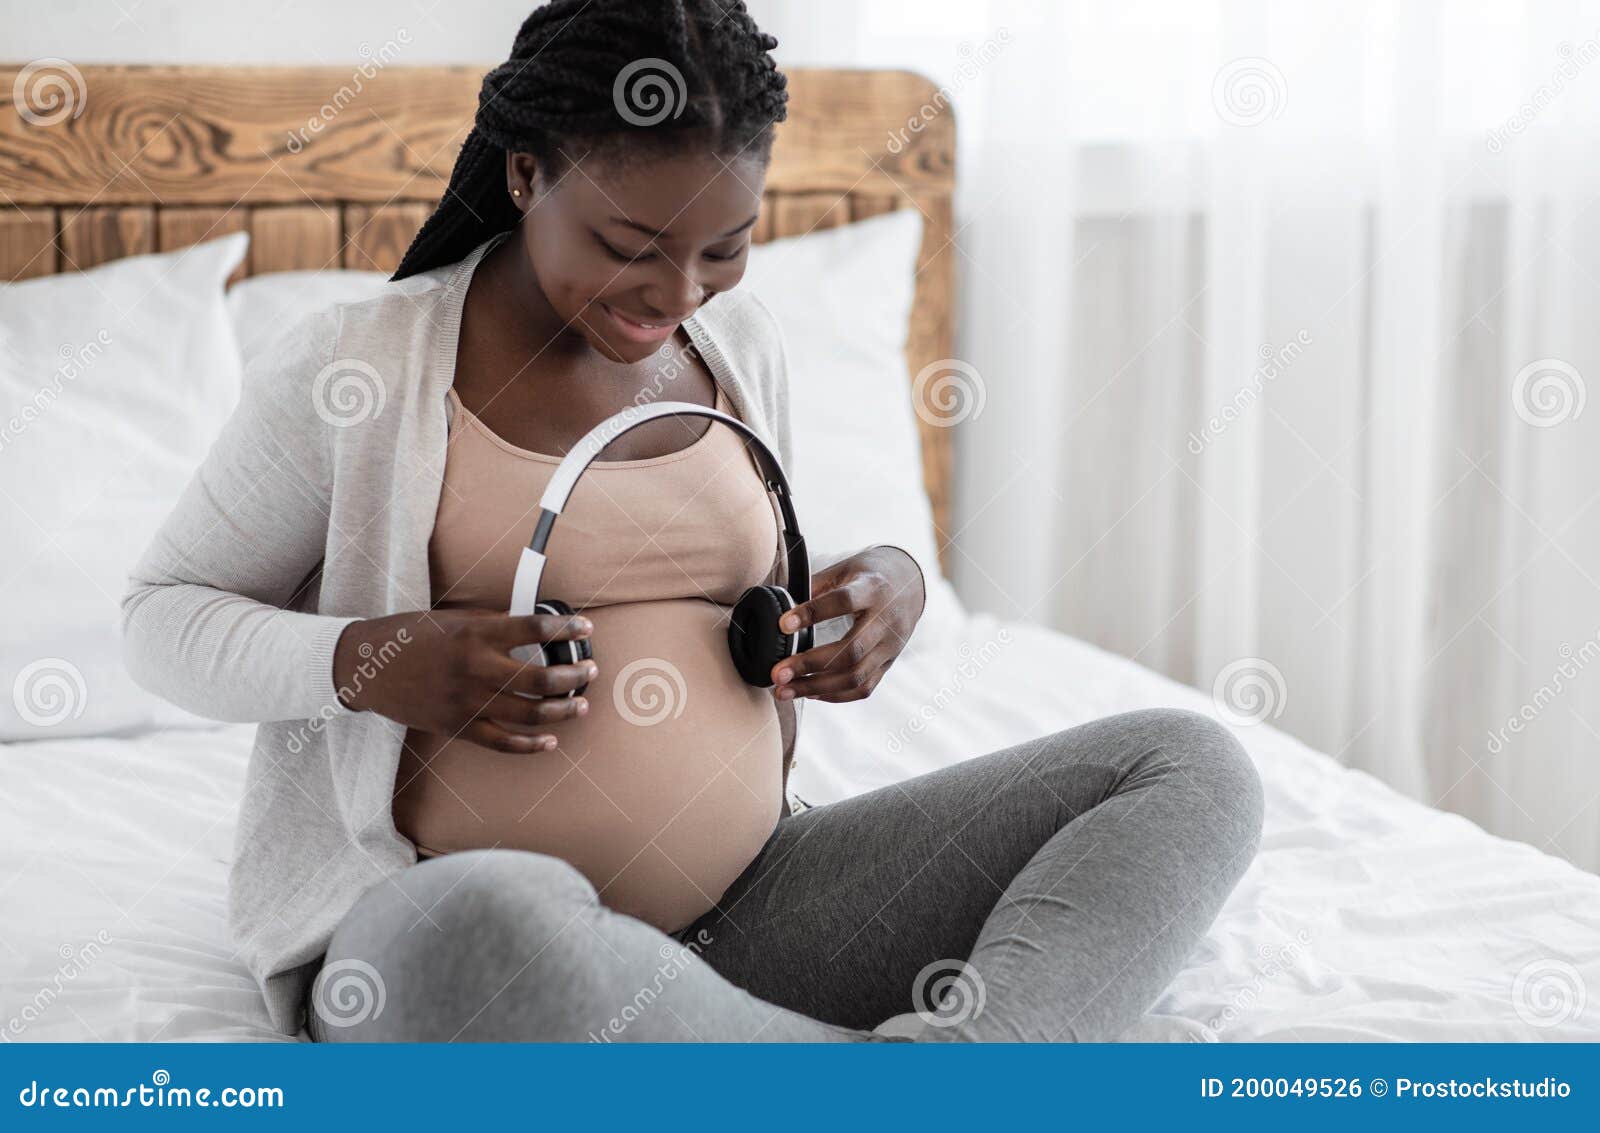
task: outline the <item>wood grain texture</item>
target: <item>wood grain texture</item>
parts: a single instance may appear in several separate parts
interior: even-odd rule
[[[216,204],[317,201],[381,204],[396,200],[436,200],[442,195],[455,156],[471,125],[484,67],[389,67],[367,77],[329,67],[84,66],[82,114],[51,125],[33,124],[9,103],[0,109],[0,192],[16,204]],[[788,74],[791,101],[787,120],[779,128],[767,186],[776,191],[896,192],[947,189],[953,183],[954,119],[947,110],[914,133],[907,126],[937,96],[933,83],[909,72],[792,69]],[[20,68],[2,66],[0,89],[10,90]]]
[[[802,236],[813,230],[836,227],[849,221],[849,195],[826,191],[775,194],[773,207],[774,225],[773,236],[780,238]]]
[[[247,207],[201,207],[160,208],[157,215],[157,242],[159,251],[173,251],[218,238],[233,232],[249,230],[251,210]],[[230,276],[229,283],[234,282],[248,274],[249,253]]]
[[[0,109],[0,191],[18,202],[66,204],[93,199],[98,203],[231,204],[244,199],[253,202],[357,201],[379,203],[403,195],[425,200],[441,195],[456,153],[470,126],[482,73],[478,68],[388,68],[353,83],[350,69],[333,68],[84,66],[83,114],[51,125],[31,124],[10,104]],[[9,91],[19,68],[0,66],[0,82]]]
[[[905,71],[798,69],[786,71],[791,99],[788,119],[779,127],[767,186],[784,191],[830,190],[879,194],[931,190],[948,191],[954,184],[955,122],[952,112],[935,113],[926,123],[921,109],[938,103],[937,87],[924,77]]]
[[[0,279],[17,279],[85,267],[134,252],[176,248],[244,228],[253,240],[242,274],[338,267],[390,271],[443,190],[474,113],[484,67],[386,67],[364,76],[339,67],[80,66],[86,94],[80,115],[45,125],[25,120],[13,101],[0,106]],[[927,219],[906,356],[912,377],[952,353],[955,272],[951,212],[955,175],[955,120],[940,103],[933,83],[909,72],[791,69],[789,117],[778,129],[756,241],[835,226],[901,208],[918,207]],[[924,469],[943,556],[949,525],[951,430],[931,423],[920,411]],[[0,89],[11,90],[20,68],[0,65]]]
[[[852,194],[850,198],[851,221],[857,221],[867,219],[895,211],[907,204],[902,196],[894,195],[866,194]]]
[[[0,208],[0,282],[18,281],[55,273],[57,269],[56,220],[54,209]]]
[[[110,207],[93,206],[79,210],[63,210],[60,220],[59,246],[62,270],[82,270],[116,259],[155,251],[155,210],[150,206]]]
[[[432,212],[432,205],[420,203],[398,203],[385,206],[346,205],[344,209],[344,229],[346,236],[342,251],[344,267],[348,269],[392,273],[397,267],[415,235]]]
[[[912,378],[912,396],[920,431],[924,482],[932,508],[941,559],[948,568],[948,545],[952,534],[952,501],[954,462],[953,431],[970,407],[970,398],[981,395],[969,377],[950,364],[954,349],[955,262],[953,213],[950,195],[923,195],[913,202],[924,214],[924,233],[918,259],[914,311],[906,348],[907,367]]]
[[[338,210],[309,205],[255,208],[250,215],[251,248],[251,274],[287,270],[316,270],[340,267],[341,222]]]

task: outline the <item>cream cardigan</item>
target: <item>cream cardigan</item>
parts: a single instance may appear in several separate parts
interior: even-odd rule
[[[468,282],[492,240],[459,262],[388,285],[380,297],[313,316],[293,328],[246,372],[241,402],[132,574],[122,603],[125,663],[140,685],[194,712],[226,721],[260,722],[241,803],[229,891],[229,921],[239,953],[261,983],[274,1025],[292,1035],[302,1024],[304,994],[336,925],[364,890],[417,861],[414,846],[394,828],[392,794],[405,726],[382,716],[345,709],[334,689],[331,658],[342,629],[354,620],[431,607],[427,549],[441,488],[458,337]],[[735,409],[791,465],[787,380],[780,329],[760,300],[738,291],[718,295],[683,326]],[[813,571],[848,554],[816,551]]]

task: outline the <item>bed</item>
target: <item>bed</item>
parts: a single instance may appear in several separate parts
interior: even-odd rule
[[[1126,1039],[1135,1041],[1600,1040],[1600,877],[1415,802],[1264,724],[1236,728],[1267,786],[1267,818],[1261,853],[1183,972]],[[363,80],[360,99],[290,144],[352,78],[338,69],[83,68],[84,109],[46,130],[0,110],[0,279],[41,278],[242,231],[251,235],[235,276],[334,268],[389,271],[443,186],[482,72],[455,68],[388,68]],[[11,740],[0,747],[0,1023],[7,1041],[279,1041],[254,982],[234,955],[225,930],[226,874],[253,727],[152,719],[141,725]],[[805,706],[792,789],[809,803],[827,802],[1108,713],[1157,705],[1213,712],[1211,698],[1062,634],[968,611],[939,579],[912,647],[866,704]],[[791,118],[781,132],[759,239],[779,243],[910,211],[918,216],[897,382],[952,355],[954,126],[925,81],[907,73],[795,71]],[[920,453],[910,474],[938,555],[949,555],[952,430],[932,412],[904,415]],[[922,125],[891,153],[882,143],[916,118]],[[0,68],[7,90],[18,70]]]

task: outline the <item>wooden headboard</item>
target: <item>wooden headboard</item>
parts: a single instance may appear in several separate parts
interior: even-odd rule
[[[176,248],[241,229],[252,233],[251,249],[240,274],[335,267],[391,271],[447,184],[456,152],[470,127],[484,68],[448,67],[315,67],[86,66],[70,71],[50,102],[0,107],[0,281],[81,269],[121,256]],[[955,251],[951,243],[955,144],[953,117],[928,80],[907,72],[790,69],[790,117],[779,128],[757,240],[796,235],[901,208],[919,208],[926,222],[907,355],[910,375],[951,354]],[[920,414],[925,482],[943,556],[950,525],[951,433]],[[0,65],[0,90],[13,91],[21,67]]]

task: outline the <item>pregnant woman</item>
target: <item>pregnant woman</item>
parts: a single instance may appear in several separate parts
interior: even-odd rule
[[[508,62],[491,72],[446,194],[382,296],[311,317],[248,374],[241,404],[134,573],[124,605],[128,665],[144,684],[186,707],[221,719],[262,721],[241,807],[229,905],[237,946],[261,981],[274,1023],[320,1040],[897,1041],[1108,1039],[1126,1030],[1169,983],[1250,861],[1258,838],[1262,792],[1251,764],[1225,729],[1194,713],[1152,709],[1095,722],[837,803],[791,813],[784,801],[797,701],[867,698],[911,636],[925,600],[919,564],[893,546],[816,557],[811,599],[782,616],[781,630],[815,626],[816,644],[773,665],[769,688],[739,678],[725,639],[730,607],[748,586],[786,581],[773,506],[750,450],[734,430],[695,416],[654,420],[620,436],[582,477],[551,539],[541,594],[572,605],[575,615],[508,615],[513,577],[552,473],[579,436],[616,412],[661,398],[717,408],[747,423],[790,463],[787,380],[780,332],[760,302],[739,291],[786,87],[766,37],[731,0],[554,0],[525,20]],[[514,648],[585,638],[594,659],[547,666],[518,662]]]

